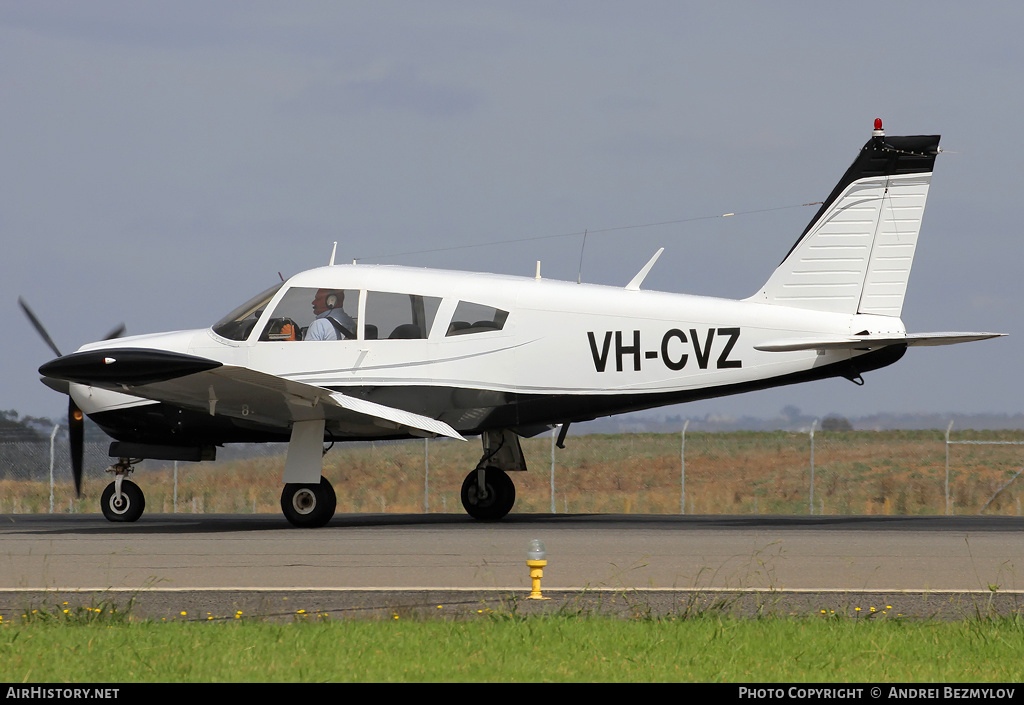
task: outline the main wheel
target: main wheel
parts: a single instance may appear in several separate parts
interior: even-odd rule
[[[320,483],[314,484],[286,483],[281,496],[281,504],[282,510],[287,520],[296,527],[309,528],[321,527],[327,524],[333,516],[336,510],[336,496],[332,486],[326,478],[321,477]]]
[[[101,496],[101,509],[106,519],[113,522],[133,522],[139,519],[144,512],[145,500],[142,490],[133,482],[129,480],[123,480],[121,484],[121,498],[116,497],[115,483],[111,482],[104,490]]]
[[[473,470],[468,474],[462,486],[461,495],[463,505],[468,514],[476,519],[492,521],[500,519],[507,515],[511,510],[515,502],[515,489],[514,482],[503,470],[493,467],[486,467],[484,483],[485,489],[482,493],[478,478],[478,470]]]

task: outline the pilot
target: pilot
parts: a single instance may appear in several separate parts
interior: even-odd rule
[[[344,290],[322,289],[317,290],[312,306],[316,319],[309,325],[303,340],[329,340],[356,339],[356,322],[343,310],[344,296]]]

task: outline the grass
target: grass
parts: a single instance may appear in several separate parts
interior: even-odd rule
[[[14,620],[0,621],[0,673],[6,682],[53,683],[244,682],[707,682],[742,683],[1019,682],[1024,674],[1024,620],[978,616],[956,622],[907,620],[883,610],[814,618],[737,618],[712,610],[664,618],[617,619],[571,614],[543,617],[495,614],[464,620],[417,619],[398,614],[387,620],[331,620],[314,615],[283,624],[240,615],[224,620],[160,622],[133,620],[128,609],[102,604],[86,607],[36,607]],[[818,432],[815,436],[815,514],[943,514],[946,453],[942,432]],[[809,437],[798,433],[752,433],[690,434],[686,438],[687,513],[808,513]],[[678,513],[680,498],[680,437],[672,433],[573,437],[556,456],[555,495],[559,512]],[[424,504],[424,442],[337,447],[326,457],[325,473],[337,490],[340,512],[421,512]],[[283,456],[270,456],[205,465],[182,465],[177,480],[179,512],[277,512]],[[957,513],[975,513],[1024,463],[1024,451],[1014,446],[952,446],[950,488]],[[462,512],[458,494],[463,477],[479,458],[478,443],[431,442],[429,446],[430,511]],[[531,472],[516,477],[519,512],[549,512],[551,440],[540,438],[523,441]],[[0,480],[0,513],[48,510],[50,488],[43,482]],[[174,487],[170,470],[142,468],[135,478],[145,486],[148,512],[172,512]],[[53,497],[58,511],[97,511],[96,500],[106,479],[88,476],[86,498],[75,500],[64,482]],[[992,502],[989,513],[1019,514],[1018,488],[1011,485]],[[960,433],[958,440],[1020,440],[1019,432]]]
[[[946,450],[943,431],[819,432],[815,434],[814,514],[945,514]],[[810,440],[807,434],[780,432],[687,433],[685,449],[686,514],[807,514],[810,510]],[[621,434],[569,437],[566,449],[555,451],[555,511],[562,513],[679,513],[681,496],[681,438],[679,434]],[[336,446],[325,456],[324,475],[335,485],[341,513],[424,512],[425,454],[429,468],[429,512],[462,512],[459,490],[466,474],[479,461],[479,442],[421,441]],[[179,466],[176,511],[187,513],[278,513],[284,447],[271,445],[263,457]],[[950,445],[950,492],[953,514],[976,514],[1024,464],[1024,446]],[[530,472],[516,474],[517,512],[538,513],[551,511],[551,439],[545,436],[522,441]],[[49,511],[49,484],[0,478],[0,513],[29,513]],[[175,512],[175,490],[170,466],[149,461],[140,465],[135,477],[146,493],[147,512]],[[108,480],[93,467],[87,474],[84,499],[75,499],[66,477],[55,487],[54,511],[97,512],[97,497]],[[1019,515],[1024,476],[996,495],[986,514]],[[1012,431],[963,431],[954,440],[1022,441],[1024,433]]]
[[[246,620],[226,623],[32,620],[0,626],[0,671],[8,683],[283,682],[718,682],[744,683],[1019,682],[1024,676],[1024,624],[1017,618],[980,619],[957,622],[913,622],[897,619],[742,619],[704,613],[691,618],[623,620],[580,616],[528,617],[501,615],[466,621],[392,619],[383,621],[318,621],[277,624]]]

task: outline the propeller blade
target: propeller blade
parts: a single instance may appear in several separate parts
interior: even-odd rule
[[[81,492],[83,469],[84,423],[84,414],[69,396],[68,418],[70,446],[73,478],[77,497],[81,498]]]
[[[21,297],[18,298],[19,304],[26,315],[35,328],[37,332],[56,355],[58,358],[63,356],[46,330],[28,306]]]
[[[125,332],[126,328],[124,324],[122,323],[108,333],[102,340],[110,340],[121,337]]]

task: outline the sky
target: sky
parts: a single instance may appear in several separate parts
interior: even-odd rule
[[[1024,338],[1020,182],[1024,4],[1011,2],[814,2],[390,1],[0,1],[0,301],[9,321],[0,359],[0,408],[58,419],[66,410],[65,398],[39,384],[37,368],[53,356],[17,307],[24,296],[64,354],[124,323],[129,334],[206,327],[283,276],[326,264],[337,241],[338,259],[532,275],[539,260],[544,277],[624,286],[660,247],[666,248],[643,288],[733,298],[755,294],[795,241],[825,198],[882,117],[887,133],[943,135],[903,315],[908,331],[995,331],[1007,338],[947,347],[911,349],[898,364],[866,375],[863,388],[840,378],[670,408],[671,414],[772,417],[791,405],[810,415],[896,413],[1018,413],[1024,396],[1017,365]]]

